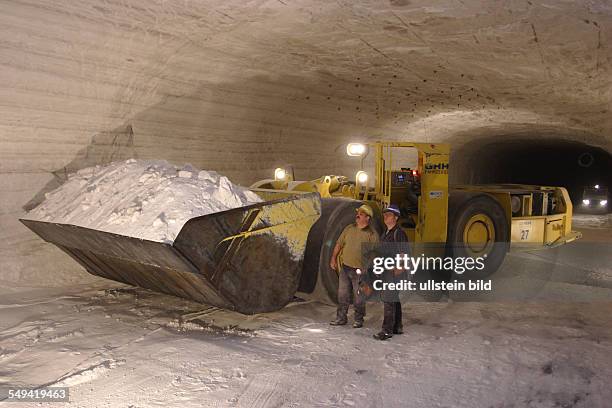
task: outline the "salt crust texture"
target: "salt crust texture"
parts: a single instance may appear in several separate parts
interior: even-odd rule
[[[35,220],[69,224],[159,242],[172,243],[184,224],[191,218],[244,206],[262,201],[256,194],[243,187],[233,184],[225,177],[213,171],[199,170],[188,164],[179,168],[165,161],[141,160],[130,159],[105,165],[87,168],[70,175],[65,183],[55,190],[46,194],[45,201],[28,213],[25,218]]]

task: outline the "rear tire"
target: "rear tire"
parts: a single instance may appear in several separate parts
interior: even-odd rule
[[[484,267],[481,271],[476,269],[468,271],[461,275],[454,273],[454,278],[475,279],[485,278],[496,272],[501,265],[509,248],[510,233],[506,216],[503,207],[493,197],[483,194],[474,194],[459,192],[451,195],[449,203],[449,219],[446,252],[448,256],[455,258],[461,257],[468,258],[484,257]]]

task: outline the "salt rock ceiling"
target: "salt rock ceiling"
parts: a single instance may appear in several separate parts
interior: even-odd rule
[[[18,224],[17,218],[69,172],[92,165],[130,157],[165,159],[223,172],[237,182],[246,184],[269,175],[274,166],[292,164],[300,178],[312,178],[324,173],[347,174],[356,164],[342,155],[342,145],[351,140],[395,139],[450,142],[457,148],[474,141],[563,139],[611,150],[611,76],[612,4],[608,1],[471,1],[467,0],[431,1],[411,0],[363,1],[262,0],[248,1],[51,1],[5,0],[0,15],[0,63],[2,72],[0,130],[0,182],[3,189],[1,215],[3,252],[11,255],[3,267],[13,278],[39,266],[38,256],[27,256],[39,241]],[[458,157],[456,163],[467,164],[467,158]]]

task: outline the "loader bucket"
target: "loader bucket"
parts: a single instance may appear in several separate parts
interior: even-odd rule
[[[22,219],[21,222],[46,241],[52,243],[70,255],[91,274],[121,282],[247,314],[279,310],[291,300],[299,285],[308,233],[321,214],[320,196],[316,193],[294,193],[253,190],[268,201],[248,206],[193,218],[185,224],[172,244],[145,240],[72,225]]]

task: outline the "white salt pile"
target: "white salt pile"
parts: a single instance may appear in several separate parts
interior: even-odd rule
[[[131,159],[124,162],[115,162],[103,167],[99,166],[83,169],[71,175],[63,185],[46,195],[45,201],[26,215],[27,219],[70,224],[155,241],[172,243],[188,219],[199,216],[244,206],[262,201],[256,194],[240,186],[232,184],[227,178],[213,171],[201,171],[189,165],[179,168],[165,161],[148,161]]]

